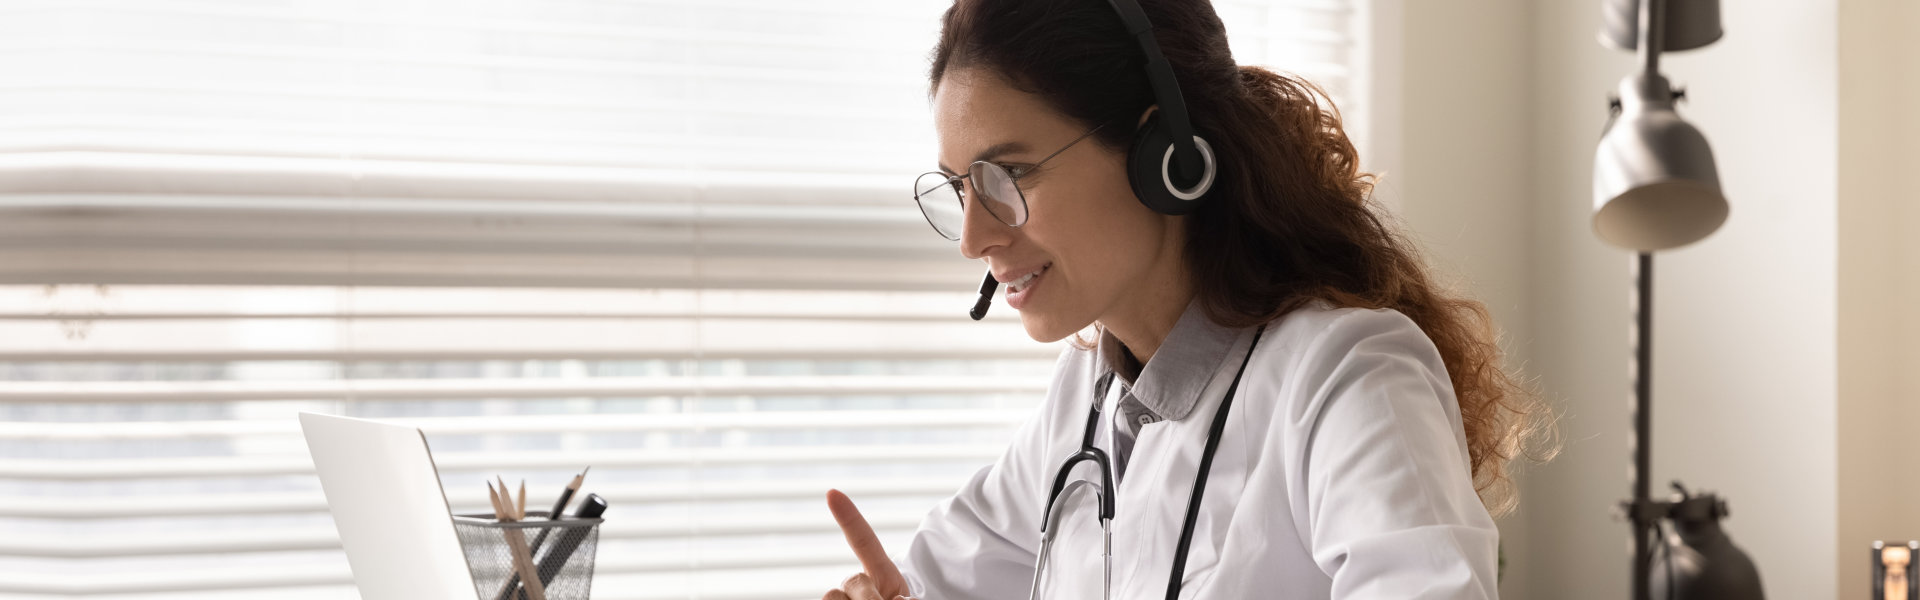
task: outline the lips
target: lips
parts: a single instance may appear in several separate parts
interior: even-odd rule
[[[1015,277],[1010,277],[1006,283],[1008,287],[1006,298],[1007,303],[1016,310],[1021,310],[1030,300],[1035,290],[1045,282],[1050,271],[1051,264],[1049,263],[1036,269],[1028,270]]]

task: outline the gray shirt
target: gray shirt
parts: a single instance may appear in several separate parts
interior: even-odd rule
[[[1204,389],[1222,363],[1230,358],[1227,351],[1244,331],[1222,327],[1209,320],[1197,300],[1190,303],[1144,369],[1132,358],[1121,341],[1104,329],[1096,345],[1097,354],[1102,358],[1096,392],[1103,400],[1103,439],[1108,441],[1116,482],[1124,475],[1135,441],[1143,427],[1166,420],[1180,420],[1192,413]]]

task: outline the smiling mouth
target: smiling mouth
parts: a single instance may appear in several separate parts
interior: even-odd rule
[[[1007,283],[1008,291],[1016,293],[1024,289],[1036,278],[1051,268],[1051,262],[1037,270]]]

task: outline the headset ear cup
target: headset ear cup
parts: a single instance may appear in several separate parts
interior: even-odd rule
[[[1179,200],[1166,191],[1159,169],[1159,158],[1171,141],[1170,134],[1162,127],[1159,112],[1155,110],[1136,131],[1127,162],[1127,172],[1130,186],[1138,199],[1148,208],[1162,214],[1180,214],[1180,204],[1189,204]]]
[[[1172,193],[1162,171],[1163,164],[1172,145],[1171,132],[1162,125],[1159,111],[1154,111],[1135,133],[1134,141],[1128,155],[1127,170],[1130,187],[1142,203],[1150,209],[1162,214],[1175,215],[1190,214],[1199,208],[1205,197],[1189,200],[1179,198]]]

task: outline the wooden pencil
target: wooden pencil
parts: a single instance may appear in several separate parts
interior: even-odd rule
[[[538,575],[538,571],[532,559],[531,552],[522,531],[516,528],[502,528],[502,533],[508,545],[511,558],[519,575],[520,584],[523,585],[529,600],[545,600],[544,587]],[[521,520],[514,514],[512,494],[506,487],[502,478],[498,495],[494,494],[492,483],[488,483],[490,497],[496,505],[500,520],[504,523],[513,523]],[[507,585],[514,585],[510,578]]]

